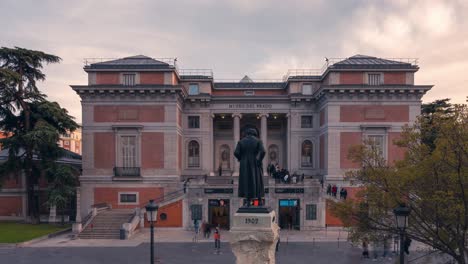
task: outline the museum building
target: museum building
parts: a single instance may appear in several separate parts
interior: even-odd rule
[[[135,56],[112,60],[92,60],[85,63],[84,69],[88,76],[88,84],[70,86],[82,99],[82,174],[80,178],[80,202],[78,207],[83,218],[94,205],[106,203],[114,209],[143,207],[151,198],[160,201],[157,226],[191,228],[194,219],[200,218],[214,225],[229,228],[232,216],[243,202],[237,195],[239,164],[233,155],[237,142],[243,137],[244,128],[257,128],[267,153],[263,163],[266,204],[277,211],[280,227],[302,229],[340,225],[339,221],[329,213],[327,202],[331,198],[326,195],[320,181],[325,187],[329,184],[346,188],[351,198],[357,189],[343,179],[345,171],[360,167],[347,158],[349,147],[370,139],[376,143],[389,163],[403,157],[404,151],[392,143],[399,138],[403,126],[414,122],[420,113],[421,98],[433,86],[429,85],[416,85],[414,75],[419,69],[416,59],[384,59],[370,56],[356,55],[345,59],[328,59],[321,70],[298,69],[290,70],[279,80],[255,80],[246,76],[236,81],[216,80],[211,70],[180,70],[176,60]],[[289,170],[289,180],[275,179],[269,175],[270,164]]]

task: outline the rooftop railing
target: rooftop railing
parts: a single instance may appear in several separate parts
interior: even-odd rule
[[[204,76],[208,77],[213,78],[213,71],[210,69],[179,69],[178,71],[179,75],[184,76],[189,76],[187,77],[194,76]]]
[[[99,63],[117,60],[122,59],[126,59],[124,58],[85,58],[83,59],[85,66],[90,66],[90,65],[95,63]],[[177,67],[177,58],[149,58],[169,64],[170,66]]]

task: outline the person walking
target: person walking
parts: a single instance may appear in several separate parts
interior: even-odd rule
[[[348,195],[347,189],[344,189],[343,193],[343,197],[345,201],[347,198],[347,193]]]
[[[337,186],[335,185],[333,185],[332,189],[332,193],[333,197],[337,198],[336,197],[337,191]]]
[[[369,258],[368,244],[367,239],[364,239],[362,243],[363,252],[362,253],[363,258]]]
[[[219,229],[217,226],[214,234],[215,248],[216,251],[215,254],[219,254],[220,252],[220,242],[221,236],[219,230]]]
[[[328,184],[326,192],[327,195],[331,195],[332,189],[331,184]]]

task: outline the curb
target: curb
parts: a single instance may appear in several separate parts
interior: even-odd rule
[[[36,243],[37,243],[50,238],[56,237],[63,234],[70,232],[73,229],[70,227],[65,229],[39,237],[28,241],[17,243],[13,243],[9,244],[7,243],[2,245],[1,243],[0,246],[1,247],[4,245],[8,245],[10,246],[5,246],[6,248],[23,247]]]

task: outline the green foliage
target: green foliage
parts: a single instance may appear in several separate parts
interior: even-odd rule
[[[50,167],[50,163],[56,160],[60,155],[60,150],[57,144],[60,134],[74,130],[79,127],[66,110],[60,107],[58,103],[47,101],[46,96],[40,92],[36,85],[38,81],[45,81],[45,74],[41,71],[44,64],[60,62],[60,57],[39,51],[17,48],[9,48],[1,47],[0,52],[0,130],[8,133],[9,137],[5,139],[0,139],[1,147],[9,149],[9,156],[7,161],[0,165],[0,177],[13,173],[24,172],[26,176],[26,184],[28,192],[28,205],[36,204],[33,186],[37,181],[39,176],[44,169]],[[37,218],[38,209],[33,206],[28,208],[28,215],[33,218]],[[41,162],[34,162],[37,158]]]
[[[47,190],[48,198],[46,204],[49,206],[56,206],[57,211],[61,211],[66,208],[75,193],[75,188],[77,184],[77,179],[74,175],[78,175],[78,172],[69,166],[63,165],[57,165],[53,164],[50,168],[46,170],[49,183]],[[62,212],[62,224],[64,223],[63,214]]]
[[[395,220],[392,210],[400,203],[406,203],[412,210],[407,231],[411,239],[419,241],[450,255],[460,263],[468,264],[468,109],[466,105],[454,105],[449,112],[445,111],[438,111],[432,112],[428,123],[428,116],[422,115],[414,125],[405,127],[401,140],[395,143],[406,149],[405,159],[394,164],[387,164],[377,151],[366,145],[353,147],[349,154],[350,158],[362,165],[361,169],[347,172],[346,176],[354,183],[364,187],[358,195],[358,199],[335,204],[334,211],[342,220],[351,225],[354,238],[359,239],[366,237],[397,233]],[[435,132],[435,137],[425,142],[427,130]]]

